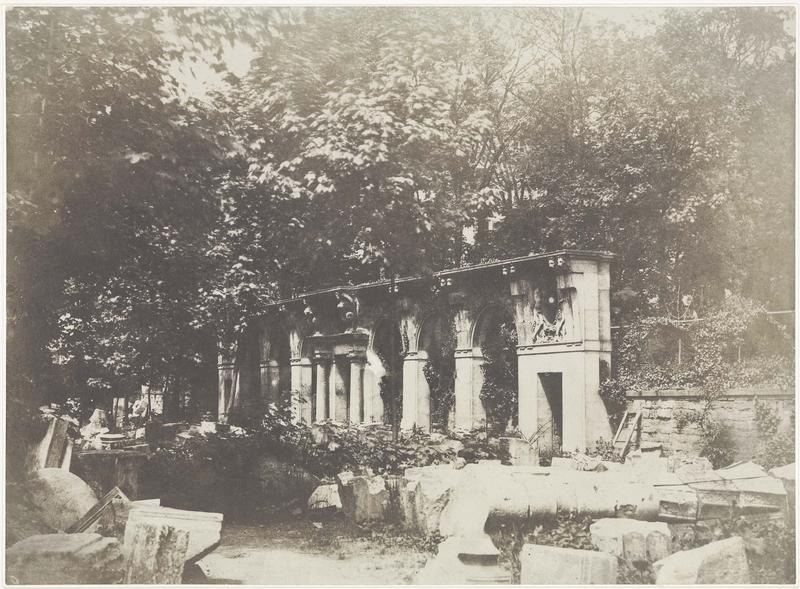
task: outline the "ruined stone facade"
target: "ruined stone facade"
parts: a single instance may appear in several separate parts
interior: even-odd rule
[[[563,250],[437,272],[432,277],[413,277],[316,291],[274,304],[266,316],[254,321],[234,361],[221,359],[219,366],[219,416],[223,416],[250,403],[290,399],[296,419],[309,423],[325,419],[352,423],[383,422],[387,415],[380,384],[394,360],[396,379],[402,391],[402,429],[431,430],[433,401],[425,366],[440,351],[444,334],[452,334],[455,370],[453,406],[446,423],[448,429],[471,429],[484,425],[487,416],[480,395],[483,382],[483,342],[505,317],[516,331],[517,346],[519,430],[527,436],[552,440],[555,433],[565,449],[585,448],[598,439],[612,436],[603,402],[598,394],[601,371],[609,369],[611,357],[609,280],[611,253]]]

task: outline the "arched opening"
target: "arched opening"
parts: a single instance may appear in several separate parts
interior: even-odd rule
[[[482,357],[481,369],[483,378],[480,390],[480,398],[486,413],[487,427],[494,433],[500,433],[506,430],[508,426],[516,427],[518,423],[518,387],[517,332],[513,317],[510,311],[499,305],[491,305],[483,310],[478,317],[473,334],[473,348],[479,350]]]
[[[430,423],[430,430],[446,431],[450,428],[455,400],[455,356],[456,338],[453,320],[449,315],[441,314],[435,314],[428,317],[421,326],[418,344],[418,351],[424,352],[427,356],[427,360],[423,368],[423,372],[429,393],[427,400],[429,405]]]
[[[402,414],[403,366],[403,345],[399,321],[388,318],[382,318],[376,325],[368,358],[372,380],[371,387],[365,387],[365,397],[371,393],[373,399],[379,400],[383,407],[382,416],[384,423],[391,425],[400,422]],[[365,406],[365,417],[367,412]]]

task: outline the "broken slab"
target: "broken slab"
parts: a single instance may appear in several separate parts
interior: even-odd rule
[[[403,476],[400,495],[403,508],[405,528],[424,535],[432,534],[439,531],[439,524],[442,512],[449,500],[452,491],[459,481],[463,471],[451,465],[431,465],[433,466],[408,468]]]
[[[782,482],[769,475],[763,467],[752,462],[740,462],[715,471],[723,478],[733,483],[740,492],[738,507],[742,512],[780,511],[785,513],[787,508],[787,499],[786,490]]]
[[[623,518],[602,518],[591,524],[590,529],[592,544],[600,551],[632,561],[648,561],[652,562],[664,558],[670,554],[671,534],[667,523],[642,521]]]
[[[357,523],[380,520],[384,518],[389,506],[389,492],[386,486],[386,481],[380,476],[353,476],[352,473],[347,472],[337,475],[338,489],[343,511],[346,517]]]
[[[127,525],[125,531],[124,544],[126,559],[125,584],[181,584],[189,538],[189,532],[185,529],[178,529],[164,521],[160,522],[141,520],[135,520]]]
[[[57,534],[35,535],[18,542],[6,551],[6,583],[11,584],[30,584],[34,585],[55,584],[88,584],[109,585],[122,582],[124,572],[124,561],[119,542],[113,538],[105,538],[95,533],[83,533],[79,534]]]
[[[221,513],[193,511],[139,504],[130,509],[124,535],[127,537],[129,528],[134,529],[139,525],[149,523],[155,526],[169,525],[178,530],[185,530],[188,534],[188,545],[185,557],[186,561],[192,560],[211,550],[219,543],[223,517]]]
[[[37,471],[24,483],[23,488],[30,502],[40,513],[43,522],[54,529],[64,531],[81,519],[96,503],[98,499],[91,487],[79,477],[74,474],[59,468],[45,468]],[[86,531],[94,531],[95,527],[91,527]]]
[[[720,584],[750,584],[749,568],[743,538],[736,536],[724,540],[713,542],[692,550],[678,552],[653,564],[656,575],[656,584],[661,585]]]
[[[312,510],[333,509],[341,509],[342,505],[337,484],[327,484],[318,486],[312,493],[307,502],[308,508]]]
[[[73,443],[68,436],[68,430],[70,426],[70,422],[54,415],[48,415],[49,422],[46,432],[41,441],[32,448],[26,457],[26,470],[31,473],[44,468],[60,468],[69,471]]]
[[[520,584],[549,585],[616,584],[618,563],[616,557],[600,552],[531,544],[524,544],[520,555],[521,573]]]

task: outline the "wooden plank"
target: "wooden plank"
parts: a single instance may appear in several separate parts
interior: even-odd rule
[[[625,409],[625,411],[618,427],[615,435],[612,441],[612,446],[616,444],[624,427],[629,415],[629,411]]]
[[[105,495],[80,519],[66,530],[66,533],[80,533],[85,531],[100,518],[102,514],[112,503],[114,499],[118,498],[123,499],[126,503],[129,502],[128,497],[116,486]]]
[[[638,425],[641,420],[642,416],[642,412],[637,412],[633,420],[632,421],[630,431],[626,442],[622,452],[620,456],[624,459],[626,455],[630,448],[630,446],[633,436],[637,429]]]

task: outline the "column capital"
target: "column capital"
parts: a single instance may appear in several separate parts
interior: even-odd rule
[[[314,351],[314,360],[320,363],[331,363],[333,360],[333,352]]]
[[[365,351],[354,351],[347,354],[347,357],[351,364],[362,364],[366,363],[367,357]]]

